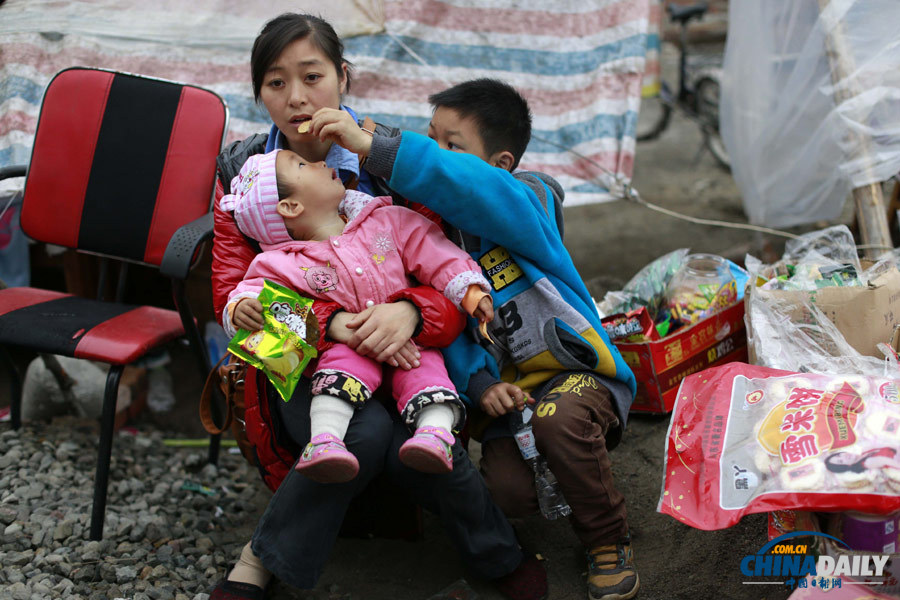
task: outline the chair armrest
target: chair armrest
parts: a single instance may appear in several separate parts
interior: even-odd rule
[[[0,168],[0,180],[18,177],[24,177],[27,172],[27,165],[13,165],[9,166]]]
[[[167,246],[160,267],[161,273],[166,276],[182,280],[187,278],[195,256],[199,247],[203,242],[212,238],[213,234],[213,213],[209,212],[190,223],[184,225],[175,231]]]

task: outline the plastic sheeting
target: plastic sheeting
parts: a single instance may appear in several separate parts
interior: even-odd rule
[[[426,97],[463,80],[481,77],[499,78],[517,87],[530,102],[533,114],[533,139],[520,164],[523,169],[543,171],[555,177],[566,190],[566,206],[607,201],[621,197],[621,182],[630,181],[634,162],[636,125],[648,42],[649,0],[517,0],[369,0],[384,11],[384,32],[344,38],[346,56],[354,65],[354,80],[345,103],[375,121],[424,133],[432,112]],[[325,14],[335,6],[370,4],[361,0],[248,2],[244,0],[209,0],[145,2],[134,0],[82,0],[72,3],[44,0],[8,0],[0,6],[0,167],[27,163],[43,90],[55,72],[73,65],[104,67],[192,83],[214,90],[227,100],[231,118],[227,140],[232,141],[269,128],[269,117],[253,100],[250,87],[249,58],[252,39],[265,21],[287,9]],[[226,39],[243,38],[243,47],[223,45]],[[163,18],[170,12],[166,21],[144,21],[147,13]],[[602,168],[614,174],[616,183],[602,177]],[[345,36],[352,34],[336,22],[337,30]],[[97,6],[108,7],[98,18]],[[159,41],[174,37],[178,43]]]
[[[5,0],[0,27],[0,33],[50,32],[129,39],[185,46],[235,46],[243,53],[249,48],[260,29],[269,18],[283,12],[304,11],[326,18],[342,37],[377,33],[384,30],[383,2],[379,0],[332,0],[325,2],[310,0],[269,0],[263,4],[241,0],[155,0],[151,2],[136,2],[128,0],[70,0],[66,2],[55,0]]]
[[[721,99],[721,134],[732,161],[733,175],[743,195],[745,212],[751,222],[777,228],[838,218],[851,189],[889,179],[900,171],[900,26],[900,4],[895,0],[831,0],[821,11],[818,0],[733,0],[729,7],[730,14]],[[834,76],[842,70],[834,68],[827,49],[832,49],[832,57],[844,60],[846,76]]]

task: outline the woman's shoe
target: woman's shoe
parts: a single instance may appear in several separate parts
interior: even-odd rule
[[[359,463],[355,456],[348,451],[343,441],[328,433],[323,433],[312,438],[303,451],[294,468],[312,480],[322,483],[342,483],[352,480],[359,472]]]
[[[216,585],[209,597],[209,600],[264,600],[266,591],[261,587],[248,583],[224,580]]]
[[[404,465],[421,472],[438,474],[451,472],[453,468],[451,447],[456,439],[447,429],[435,427],[419,427],[411,438],[404,443],[399,450],[399,459]]]

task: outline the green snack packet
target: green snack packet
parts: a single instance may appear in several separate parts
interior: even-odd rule
[[[228,345],[229,351],[265,373],[285,402],[289,400],[309,361],[317,356],[318,322],[312,310],[313,300],[302,296],[292,290],[265,279],[263,288],[258,298],[263,307],[264,328],[256,331],[239,330]]]

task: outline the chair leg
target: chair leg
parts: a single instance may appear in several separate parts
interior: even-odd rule
[[[1,347],[0,351],[10,382],[9,386],[10,392],[10,419],[13,430],[18,430],[21,426],[21,416],[22,384],[21,377],[13,359],[6,347]]]
[[[102,537],[105,514],[113,437],[115,422],[117,396],[120,378],[125,366],[119,365],[110,365],[110,369],[107,377],[100,424],[101,424],[100,437],[95,478],[94,495],[90,531],[90,539],[100,541]]]
[[[207,376],[212,369],[206,344],[192,315],[187,299],[184,281],[173,278],[173,299],[181,317],[182,324],[201,373],[201,381],[205,381]],[[209,464],[217,464],[221,438],[221,434],[217,435],[210,435],[208,458]],[[223,418],[217,402],[211,402],[211,408],[212,416],[215,423],[221,423]]]

